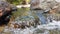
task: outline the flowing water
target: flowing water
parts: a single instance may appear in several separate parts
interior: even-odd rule
[[[33,11],[35,10],[29,10],[29,8],[21,8],[23,9],[19,9],[17,12],[13,12],[13,16],[12,14],[13,19],[12,20],[14,21],[11,22],[12,24],[11,23],[12,27],[10,27],[6,26],[2,33],[3,34],[60,34],[60,21],[58,21],[52,20],[52,22],[48,21],[50,19],[45,18],[47,17],[43,15],[46,15],[42,13],[44,12],[40,10],[36,11],[37,10]],[[13,24],[15,24],[16,22],[18,24],[23,26],[21,27],[20,25],[20,28],[14,28]]]

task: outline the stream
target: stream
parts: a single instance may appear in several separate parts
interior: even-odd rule
[[[2,34],[60,34],[60,21],[55,21],[55,20],[52,20],[52,22],[50,22],[48,21],[49,19],[46,18],[46,16],[44,16],[43,11],[42,12],[40,10],[37,11],[36,10],[34,11],[32,10],[33,11],[29,10],[29,8],[23,8],[18,10],[17,12],[13,12],[13,14],[12,17],[14,17],[13,21],[11,22],[12,24],[11,24],[13,27],[9,27],[7,26],[5,28]],[[17,23],[17,24],[22,25],[22,29],[20,25],[20,28],[14,28],[13,24]],[[35,22],[35,19],[37,19],[38,21]],[[24,10],[23,10],[24,9]],[[19,12],[20,12],[20,13]]]

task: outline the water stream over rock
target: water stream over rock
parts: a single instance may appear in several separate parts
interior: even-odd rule
[[[11,22],[10,28],[9,26],[6,26],[3,32],[1,33],[4,34],[58,34],[59,33],[60,34],[60,21],[51,20],[53,21],[51,22],[50,23],[44,15],[42,15],[44,14],[39,11],[38,12],[36,11],[30,11],[30,10],[26,12],[29,14],[21,17],[21,16],[15,18],[15,20]],[[16,15],[15,14],[15,16],[16,16]],[[36,20],[36,18],[37,18],[37,19]],[[43,20],[43,18],[44,18],[44,19]],[[37,21],[37,22],[36,23],[36,21]]]

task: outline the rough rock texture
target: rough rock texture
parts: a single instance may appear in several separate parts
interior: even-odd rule
[[[52,8],[60,3],[59,0],[31,0],[31,9],[37,9],[35,8],[47,10],[48,9],[52,9]]]
[[[4,1],[0,1],[0,25],[6,24],[4,25],[8,24],[9,21],[11,16],[13,10],[14,11],[15,10],[13,6],[12,8],[11,6],[8,2]]]
[[[60,16],[59,15],[60,15],[60,0],[31,0],[31,7],[30,7],[31,9],[43,9],[44,11],[43,12],[45,12],[45,13],[47,12],[47,13],[51,14],[52,17],[51,17],[51,19],[57,20],[57,21],[60,20]],[[42,11],[40,11],[40,14]],[[46,10],[46,11],[45,10]],[[48,11],[48,12],[47,11]]]

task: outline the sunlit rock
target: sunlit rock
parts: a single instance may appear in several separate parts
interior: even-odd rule
[[[58,0],[31,0],[31,9],[43,9],[44,10],[51,9],[58,4],[59,4]]]
[[[31,0],[31,9],[41,9],[39,8],[40,6],[40,0]]]
[[[60,3],[60,0],[55,0],[55,1]]]

